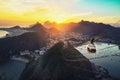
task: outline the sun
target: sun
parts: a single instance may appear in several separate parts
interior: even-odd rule
[[[63,23],[67,20],[66,16],[62,15],[57,15],[55,16],[51,19],[55,22],[59,23]]]
[[[60,23],[64,23],[66,21],[62,19],[56,19],[55,22]]]

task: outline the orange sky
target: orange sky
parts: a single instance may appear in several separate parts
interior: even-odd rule
[[[66,22],[78,22],[82,20],[86,20],[98,22],[111,23],[115,23],[119,21],[120,19],[120,17],[119,12],[115,12],[119,10],[120,8],[120,6],[116,6],[117,4],[115,3],[118,3],[117,0],[110,0],[115,2],[111,2],[111,5],[114,7],[109,7],[110,5],[106,1],[108,0],[104,0],[102,3],[103,0],[100,0],[101,2],[94,2],[99,0],[1,0],[0,0],[0,26],[11,25],[29,25],[38,21],[42,23],[46,22],[44,21],[59,22],[57,23]],[[105,5],[106,3],[106,6],[103,5],[106,9],[105,9],[101,7],[104,2]],[[112,11],[111,15],[109,9],[113,10],[117,10],[116,11]],[[107,6],[107,8],[105,7]],[[94,3],[96,4],[93,4]],[[106,11],[107,10],[109,11]]]

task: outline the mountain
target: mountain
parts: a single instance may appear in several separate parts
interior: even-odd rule
[[[65,23],[60,25],[59,28],[61,30],[67,31],[71,31],[74,27],[79,26],[79,24],[74,22],[69,22],[71,23]]]
[[[56,26],[58,24],[55,22],[46,21],[46,23],[45,21],[43,25],[47,28],[51,28]]]
[[[84,30],[82,29],[83,32],[86,32],[86,34],[95,34],[95,35],[104,34],[102,35],[102,38],[104,38],[105,39],[106,38],[107,39],[113,40],[114,42],[112,42],[112,43],[115,43],[115,44],[120,44],[120,35],[119,35],[120,34],[120,28],[117,28],[108,24],[103,24],[103,23],[95,23],[95,22],[82,21],[82,22],[80,22],[80,24],[81,26],[79,26],[80,27],[82,26],[82,27],[87,27]],[[81,30],[78,27],[77,30]],[[111,43],[111,42],[110,42]]]
[[[19,26],[17,25],[15,26],[8,29],[23,29]]]
[[[47,31],[47,29],[40,23],[38,21],[37,23],[32,25],[28,28],[26,28],[26,30],[35,31],[40,31],[38,30]]]
[[[93,22],[85,21],[82,20],[81,22],[77,23],[77,25],[72,28],[71,31],[78,32],[85,34],[87,34],[92,33],[90,34],[94,33],[92,34],[96,33],[100,33],[103,32],[107,30],[111,30],[115,28],[110,25],[105,24],[101,23],[97,23]]]
[[[117,28],[108,24],[100,23],[98,23],[86,21],[81,20],[83,21],[76,23],[70,23],[69,25],[72,25],[70,29],[68,25],[67,27],[67,28],[69,32],[73,32],[82,34],[91,36],[95,37],[93,36],[100,36],[105,39],[109,39],[113,40],[115,44],[120,44],[120,34],[119,36],[120,32],[120,28]]]
[[[0,30],[6,30],[6,31],[10,30],[14,30],[15,29],[16,30],[17,29],[21,30],[19,29],[23,30],[32,31],[45,30],[47,29],[41,24],[41,23],[37,22],[35,24],[31,25],[29,26],[31,27],[23,28],[17,25],[9,28],[0,28]]]
[[[8,33],[8,35],[7,33],[5,37],[9,37],[18,36],[27,32],[30,32],[26,30],[23,30],[25,29],[19,26],[13,26],[15,27],[5,28],[0,28],[0,30],[7,31]]]
[[[0,30],[5,30],[16,29],[22,29],[21,26],[17,25],[9,28],[0,28]]]
[[[8,59],[11,55],[16,55],[20,53],[20,51],[28,50],[33,51],[37,49],[41,49],[39,48],[46,46],[48,35],[45,31],[41,30],[37,31],[39,32],[28,32],[18,36],[3,38],[4,39],[0,39],[0,59],[1,61],[4,60]]]
[[[60,34],[60,32],[57,28],[53,27],[51,27],[50,29],[49,27],[49,32],[51,32],[53,34]]]
[[[93,70],[91,62],[78,51],[71,46],[65,48],[63,42],[60,42],[56,44],[47,51],[46,51],[44,55],[42,55],[39,59],[28,64],[22,74],[20,78],[20,80],[95,80],[95,76],[94,70]],[[100,80],[98,79],[96,79],[96,80]]]

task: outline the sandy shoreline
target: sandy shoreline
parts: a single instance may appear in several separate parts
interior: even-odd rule
[[[13,56],[11,59],[11,60],[15,60],[20,61],[27,63],[30,61],[24,58],[18,57]]]

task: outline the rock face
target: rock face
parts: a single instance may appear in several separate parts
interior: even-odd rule
[[[69,47],[65,48],[63,43],[61,42],[58,43],[51,48],[43,55],[37,60],[32,62],[27,65],[25,70],[23,72],[20,78],[20,80],[95,80],[95,76],[93,75],[95,75],[93,71],[92,65],[87,58],[85,58],[82,54],[72,47]]]

